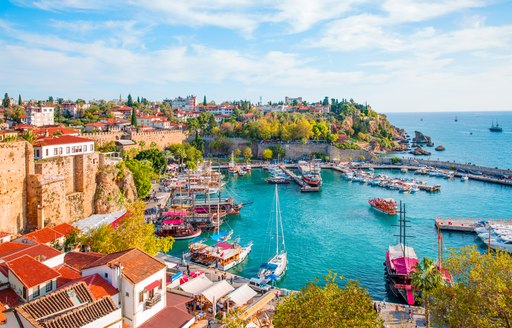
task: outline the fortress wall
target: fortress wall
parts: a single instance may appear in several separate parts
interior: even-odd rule
[[[163,131],[143,132],[131,132],[131,140],[135,141],[139,146],[141,141],[144,141],[144,147],[140,147],[143,149],[150,149],[153,142],[156,144],[156,148],[162,150],[171,144],[181,144],[187,137],[187,135],[181,131],[175,130],[161,130]]]

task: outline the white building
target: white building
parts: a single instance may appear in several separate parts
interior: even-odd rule
[[[94,140],[74,136],[64,135],[62,136],[56,136],[38,139],[34,144],[34,158],[37,160],[61,156],[69,156],[94,153]]]
[[[163,101],[169,103],[171,106],[171,108],[178,109],[194,110],[197,105],[197,100],[196,96],[190,95],[185,98],[179,97],[176,98],[172,100],[167,99]]]
[[[79,282],[70,286],[58,290],[42,297],[37,300],[20,305],[6,311],[6,327],[11,328],[30,328],[49,327],[74,328],[78,327],[87,328],[99,327],[122,328],[122,317],[121,310],[108,295],[96,299],[91,291],[84,282]]]
[[[35,126],[54,125],[54,107],[45,106],[41,107],[32,107],[30,106],[26,108],[26,123]]]
[[[155,258],[138,249],[134,248],[128,250],[110,254],[103,257],[95,261],[83,268],[81,272],[83,276],[94,274],[98,274],[110,283],[113,287],[118,289],[120,293],[120,304],[122,308],[122,313],[126,323],[133,327],[137,327],[166,307],[166,265]]]
[[[288,105],[302,105],[303,99],[302,97],[290,98],[292,97],[285,97],[285,104]]]

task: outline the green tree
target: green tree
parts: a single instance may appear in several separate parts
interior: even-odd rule
[[[240,149],[238,148],[236,148],[233,153],[234,153],[235,160],[239,160],[238,159],[242,153]]]
[[[122,162],[132,173],[134,181],[135,186],[137,190],[138,196],[140,199],[144,199],[150,194],[152,187],[152,179],[155,175],[152,164],[151,162],[146,160],[142,161],[133,159],[126,161]]]
[[[205,142],[204,140],[199,134],[198,130],[196,130],[195,134],[195,138],[192,144],[194,147],[202,152],[204,152],[204,146]]]
[[[252,149],[249,147],[245,147],[243,151],[243,156],[245,161],[248,162],[250,161],[253,155],[252,153]]]
[[[19,95],[18,102],[18,106],[22,106],[22,98],[20,93]]]
[[[131,248],[138,248],[153,256],[160,252],[167,252],[172,248],[174,240],[170,237],[156,237],[153,223],[145,223],[144,212],[145,204],[142,202],[135,202],[127,208],[128,214],[122,218],[116,229],[110,225],[103,225],[96,229],[90,231],[81,237],[81,243],[90,246],[92,251],[109,254],[109,253],[121,251]]]
[[[329,275],[325,277],[326,284],[322,287],[310,282],[298,292],[286,297],[282,302],[277,305],[273,322],[276,328],[286,327],[383,327],[382,322],[373,308],[373,302],[366,289],[360,287],[358,283],[354,281],[348,281],[346,285],[342,288],[340,288],[337,281],[344,279],[329,271]]]
[[[153,168],[154,172],[159,173],[161,173],[160,174],[164,172],[167,165],[167,160],[164,154],[164,153],[157,149],[148,149],[140,152],[135,156],[135,160],[141,161],[146,160],[148,160],[151,164]]]
[[[394,165],[400,163],[401,163],[402,160],[398,157],[394,156],[396,157],[392,157],[391,159],[391,163]]]
[[[134,107],[132,108],[131,119],[131,124],[133,127],[137,127],[137,121],[136,112],[136,108]]]
[[[186,142],[182,144],[173,144],[166,148],[170,153],[172,158],[176,161],[180,163],[185,163],[188,169],[196,169],[198,163],[202,162],[203,158],[202,157],[202,152],[194,147],[194,146]]]
[[[37,137],[37,135],[31,130],[25,130],[20,136],[28,142],[31,143],[33,143]]]
[[[130,107],[133,107],[134,105],[133,100],[131,94],[129,94],[127,98],[127,100],[126,105]]]
[[[205,94],[203,101],[203,106],[207,106],[207,103],[206,96]]]
[[[427,258],[423,258],[423,261],[416,263],[415,267],[414,267],[416,271],[412,273],[412,284],[416,291],[419,295],[424,304],[425,308],[426,327],[429,328],[430,326],[430,299],[432,291],[437,288],[441,286],[443,282],[443,278],[441,273],[436,266],[433,260]]]
[[[262,155],[263,159],[268,160],[272,159],[273,155],[273,153],[271,149],[267,148],[268,149],[263,150]]]
[[[10,98],[8,95],[8,93],[5,93],[2,104],[4,108],[9,108],[11,107],[11,103]]]
[[[512,319],[512,258],[509,253],[495,252],[480,254],[476,246],[451,250],[443,268],[448,270],[452,276],[453,285],[443,285],[432,291],[430,304],[432,321],[439,326],[456,327],[511,327]]]

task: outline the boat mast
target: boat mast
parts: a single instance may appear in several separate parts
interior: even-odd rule
[[[276,221],[276,255],[280,254],[279,253],[279,228],[278,215],[279,211],[278,194],[277,183],[275,186],[275,197],[276,205],[275,203]]]

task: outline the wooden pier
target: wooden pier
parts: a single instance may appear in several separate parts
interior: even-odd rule
[[[300,177],[295,174],[284,165],[280,165],[281,170],[287,174],[289,176],[300,186],[301,186],[301,192],[316,192],[320,191],[320,187],[314,187],[310,186],[303,181],[301,177]]]
[[[464,219],[458,218],[454,219],[450,218],[439,218],[439,217],[435,219],[435,226],[442,230],[456,231],[463,232],[474,232],[475,224],[479,221],[485,220],[490,223],[507,225],[512,226],[512,220],[498,219],[474,219],[468,218]]]

